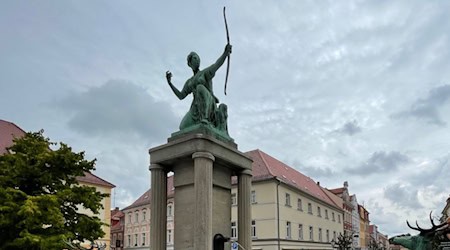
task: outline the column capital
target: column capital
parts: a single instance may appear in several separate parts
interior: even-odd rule
[[[204,158],[211,159],[209,160],[215,161],[215,159],[214,155],[208,152],[197,152],[192,155],[192,157],[193,159],[198,158]]]
[[[243,175],[247,175],[252,176],[252,171],[248,169],[247,169],[240,171],[238,174],[238,176]]]
[[[152,163],[151,165],[150,163],[149,169],[150,171],[155,170],[159,170],[157,169],[161,170],[164,170],[164,167],[159,164]]]

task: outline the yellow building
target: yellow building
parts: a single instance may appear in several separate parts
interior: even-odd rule
[[[86,172],[84,177],[76,177],[80,185],[95,187],[98,192],[105,193],[110,195],[102,200],[103,209],[100,210],[98,214],[94,214],[98,217],[107,225],[102,225],[102,229],[105,234],[102,238],[97,240],[96,242],[102,244],[106,244],[107,248],[105,249],[110,249],[111,244],[110,239],[111,207],[111,191],[115,186],[112,184],[91,173]],[[90,216],[94,215],[91,210],[87,210],[79,206],[79,211]]]
[[[370,222],[369,217],[369,212],[362,205],[358,205],[358,209],[360,217],[360,235],[359,233],[360,241],[360,245],[362,250],[368,249],[368,247],[370,240],[369,226]]]
[[[251,197],[252,209],[252,225],[253,249],[275,250],[288,249],[332,249],[331,240],[336,238],[343,230],[343,220],[342,199],[323,188],[315,181],[258,149],[247,153],[253,160],[253,176]],[[231,238],[238,236],[236,227],[237,223],[237,189],[235,186],[232,190],[232,207]]]

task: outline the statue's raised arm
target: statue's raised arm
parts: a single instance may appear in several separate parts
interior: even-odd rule
[[[186,91],[179,91],[171,82],[172,74],[170,71],[167,71],[166,74],[166,78],[169,85],[174,93],[180,100],[184,99],[187,95]],[[182,89],[184,90],[184,88]]]
[[[204,70],[207,70],[212,76],[213,77],[218,69],[222,66],[225,61],[225,60],[232,52],[232,46],[231,44],[227,44],[225,47],[224,51],[220,57],[218,58],[216,62]]]

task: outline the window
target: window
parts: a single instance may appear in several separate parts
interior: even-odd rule
[[[313,231],[313,227],[311,225],[309,228],[309,237],[311,241],[314,241]]]
[[[172,242],[172,230],[169,229],[167,232],[167,243],[171,244]]]
[[[303,211],[302,204],[302,200],[299,198],[297,201],[297,209],[301,211]]]
[[[251,226],[252,237],[256,237],[256,224],[255,220],[252,220],[252,228]]]
[[[129,213],[128,218],[128,223],[132,223],[132,217],[131,213]]]
[[[237,205],[237,200],[236,193],[232,193],[231,196],[231,204],[233,205]]]
[[[131,235],[128,235],[128,246],[131,246]]]
[[[135,245],[133,246],[137,246],[138,244],[138,234],[135,234]]]
[[[338,223],[341,223],[341,218],[339,214],[338,217]]]
[[[333,238],[336,242],[336,233],[337,232],[333,231]]]
[[[146,241],[146,234],[144,233],[142,233],[142,246],[144,246]]]
[[[257,191],[253,190],[251,192],[251,203],[256,203],[256,192]]]
[[[303,240],[303,225],[301,224],[299,224],[298,232],[298,236],[299,240]]]
[[[136,223],[140,221],[138,220],[139,218],[139,213],[137,210],[135,213],[135,221]]]
[[[291,222],[287,221],[286,224],[286,238],[290,239],[291,237]]]
[[[335,221],[335,215],[333,211],[332,214],[332,221]]]
[[[322,230],[323,229],[319,228],[318,232],[319,236],[318,234],[319,240],[319,242],[322,242]]]
[[[308,203],[308,213],[311,214],[312,214],[312,204],[310,203]]]
[[[142,217],[143,215],[143,221],[147,220],[146,219],[146,210],[143,210]]]
[[[327,228],[326,233],[326,242],[330,242],[330,240],[329,235],[330,237],[329,232],[329,231]]]
[[[167,207],[167,216],[171,217],[172,215],[172,203],[170,203]]]
[[[285,205],[287,206],[291,206],[290,198],[290,194],[288,193],[286,193],[285,196]]]
[[[122,235],[120,232],[118,235],[118,240],[116,240],[116,247],[123,247],[121,240],[123,239],[122,236]]]
[[[237,238],[237,229],[236,222],[231,222],[231,237],[233,238]]]
[[[321,209],[318,205],[317,209],[318,217],[321,217]]]
[[[327,208],[326,210],[325,208],[325,219],[329,219],[328,212]]]

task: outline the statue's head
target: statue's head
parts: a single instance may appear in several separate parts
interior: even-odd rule
[[[187,57],[187,62],[188,66],[195,70],[199,69],[200,63],[200,58],[197,53],[193,52],[191,52]]]
[[[405,235],[401,235],[390,238],[389,241],[392,244],[403,245],[401,246],[411,249],[415,249],[413,248],[415,245],[417,240],[417,236],[412,236],[409,234],[403,234]]]

